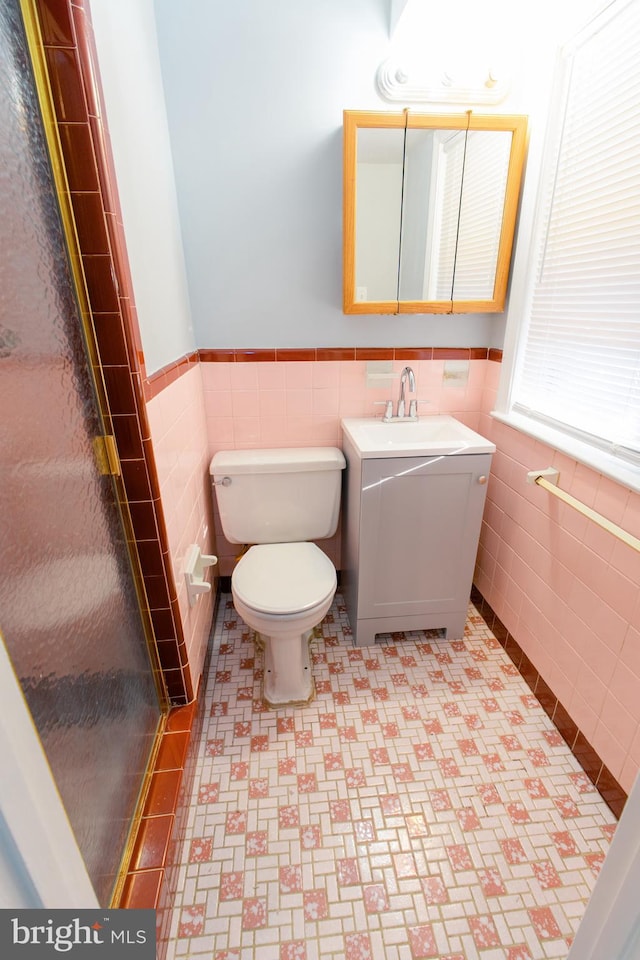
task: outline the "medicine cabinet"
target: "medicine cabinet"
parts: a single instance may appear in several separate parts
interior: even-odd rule
[[[500,312],[504,309],[526,146],[527,120],[523,115],[424,115],[406,110],[402,113],[344,111],[344,174],[343,227],[344,313],[356,314]]]

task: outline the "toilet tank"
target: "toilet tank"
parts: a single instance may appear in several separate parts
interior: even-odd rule
[[[217,502],[224,535],[229,542],[253,544],[303,541],[329,538],[336,532],[339,515],[342,471],[347,463],[340,449],[332,447],[218,451],[210,464],[210,474]]]

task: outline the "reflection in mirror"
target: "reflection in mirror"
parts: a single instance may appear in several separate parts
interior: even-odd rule
[[[423,301],[452,300],[459,203],[461,190],[466,131],[427,130],[411,129],[407,131],[406,141],[402,227],[399,275],[399,300]]]
[[[470,130],[467,135],[460,209],[458,240],[455,258],[455,273],[452,300],[489,300],[493,297],[498,261],[512,134],[506,131],[484,131]]]
[[[398,299],[398,262],[400,243],[403,178],[404,130],[374,130],[364,128],[357,131],[356,255],[356,300],[393,301]]]
[[[526,121],[525,117],[433,115],[345,112],[344,223],[344,313],[398,313],[489,312],[503,310],[525,149]]]

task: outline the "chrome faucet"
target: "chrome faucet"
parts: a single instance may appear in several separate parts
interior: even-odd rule
[[[405,392],[407,381],[408,380],[410,392],[415,392],[416,385],[415,382],[415,376],[412,368],[406,366],[402,371],[400,379],[400,392],[397,409],[397,418],[405,418]],[[415,417],[415,409],[411,415]]]

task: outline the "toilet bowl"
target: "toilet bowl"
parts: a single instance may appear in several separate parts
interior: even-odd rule
[[[310,702],[315,694],[309,650],[314,628],[321,623],[331,606],[337,586],[336,570],[330,560],[314,543],[293,543],[256,545],[250,548],[237,565],[232,576],[232,593],[235,610],[262,639],[264,646],[264,700],[269,706],[298,705]]]
[[[237,563],[231,578],[233,603],[237,613],[261,638],[264,651],[264,701],[271,707],[307,704],[315,695],[309,646],[314,628],[320,624],[330,608],[337,586],[336,570],[330,559],[313,541],[332,536],[336,529],[339,513],[341,473],[346,461],[338,448],[294,448],[290,449],[220,451],[213,458],[210,469],[224,535],[231,543],[254,543]]]

